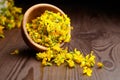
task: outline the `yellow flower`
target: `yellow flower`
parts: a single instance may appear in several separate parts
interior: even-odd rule
[[[47,56],[47,54],[46,53],[42,53],[40,52],[36,54],[37,61],[38,60],[48,57]]]
[[[11,55],[18,54],[19,54],[19,50],[17,49],[14,50],[14,51],[10,53]]]
[[[82,63],[84,61],[84,57],[83,54],[79,54],[75,53],[74,55],[73,53],[73,60],[77,63]]]
[[[47,58],[43,58],[42,63],[42,65],[47,65]]]
[[[97,64],[98,68],[102,68],[104,66],[102,62],[98,62]]]
[[[80,55],[82,53],[75,48],[74,51],[75,54]]]
[[[85,67],[86,66],[86,62],[84,58],[81,62],[80,67]]]
[[[73,57],[74,56],[70,53],[68,53],[65,55],[66,59],[72,59]]]
[[[5,23],[7,19],[5,16],[1,16],[0,14],[0,24],[5,25]]]
[[[90,76],[92,75],[92,69],[87,67],[83,67],[83,74],[87,74],[85,75]]]
[[[59,43],[55,45],[51,48],[54,50],[59,51],[61,50],[60,45]]]
[[[75,67],[75,64],[73,60],[69,59],[68,61],[67,59],[67,62],[69,66],[69,67],[73,68],[71,67]]]
[[[59,66],[63,63],[64,63],[65,59],[65,54],[63,53],[59,53],[61,54],[57,54],[54,59],[54,61],[53,59],[54,63],[58,64],[56,65]]]
[[[46,53],[46,57],[48,61],[52,61],[50,60],[54,57],[53,52],[51,49],[48,49]]]
[[[79,64],[80,62],[81,66],[81,67],[85,65],[85,59],[83,55],[83,53],[82,53],[75,48],[73,54],[73,60],[77,63]]]
[[[0,34],[3,34],[3,30],[4,28],[1,24],[0,26]]]
[[[52,66],[52,63],[48,61],[47,62],[47,58],[43,58],[42,63],[43,66]]]
[[[86,55],[85,59],[85,63],[87,65],[85,66],[92,67],[95,65],[95,55],[93,55],[93,50],[90,54]]]

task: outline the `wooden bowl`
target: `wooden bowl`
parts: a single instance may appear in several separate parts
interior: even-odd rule
[[[26,23],[27,23],[36,18],[37,17],[41,16],[41,14],[42,14],[46,11],[44,10],[49,10],[55,12],[55,13],[60,12],[61,15],[65,15],[65,13],[59,8],[55,6],[50,4],[41,3],[39,4],[34,5],[27,10],[24,15],[22,25],[22,29],[21,27],[22,31],[21,29],[22,33],[22,35],[24,40],[28,46],[38,51],[42,51],[47,50],[47,47],[41,45],[36,43],[32,40],[28,34],[27,30],[26,29]],[[62,43],[61,44],[60,46],[63,46],[64,42]]]

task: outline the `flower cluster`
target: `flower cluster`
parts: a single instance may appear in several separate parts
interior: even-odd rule
[[[15,28],[16,27],[20,27],[21,25],[23,15],[22,12],[22,8],[19,8],[14,5],[14,0],[4,0],[0,1],[0,37],[4,38],[3,30],[6,29],[10,29],[8,30]]]
[[[29,35],[33,41],[39,44],[47,47],[51,47],[57,44],[57,43],[68,42],[70,41],[70,36],[71,38],[70,32],[71,28],[70,23],[70,19],[66,16],[68,15],[62,15],[58,12],[59,13],[55,13],[51,11],[46,10],[41,16],[36,18],[32,20],[32,22],[26,24],[26,28],[28,32]]]
[[[36,54],[36,57],[37,59],[42,61],[42,65],[47,66],[47,65],[51,66],[53,64],[57,64],[55,65],[59,66],[64,63],[67,63],[70,68],[75,67],[76,63],[77,65],[78,63],[83,70],[83,74],[87,74],[85,75],[90,76],[92,75],[92,67],[96,66],[95,65],[95,58],[96,58],[92,50],[91,53],[87,54],[89,55],[84,56],[83,53],[75,49],[73,50],[75,51],[72,51],[68,52],[67,48],[65,49],[60,48],[60,50],[52,49],[54,48],[49,48],[48,50],[44,52],[40,52]],[[102,65],[103,64],[99,62],[98,64],[96,65],[100,64],[98,65]],[[57,47],[59,47],[58,45]]]

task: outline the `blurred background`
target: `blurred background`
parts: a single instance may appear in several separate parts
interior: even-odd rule
[[[104,2],[106,1],[97,0],[93,0],[95,1],[89,0],[90,1],[84,0],[85,1],[81,0],[15,0],[15,5],[20,7],[24,8],[23,12],[24,12],[31,6],[35,4],[42,3],[49,3],[57,6],[61,8],[67,9],[67,10],[71,9],[75,10],[79,10],[79,8],[92,10],[105,12],[110,13],[119,13],[120,11],[120,7],[119,3],[120,3],[119,1],[111,0]]]

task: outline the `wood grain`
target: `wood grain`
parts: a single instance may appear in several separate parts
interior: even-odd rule
[[[28,47],[25,43],[22,38],[20,29],[14,29],[9,31],[5,31],[5,36],[7,36],[3,39],[0,39],[0,80],[119,80],[120,78],[120,29],[120,16],[115,14],[108,14],[104,12],[100,12],[96,10],[92,10],[79,8],[79,10],[63,8],[62,6],[62,8],[68,15],[71,19],[72,25],[74,28],[71,33],[72,37],[71,42],[64,45],[68,46],[69,50],[73,50],[75,48],[82,51],[85,55],[89,53],[92,49],[94,51],[97,58],[96,61],[102,61],[104,64],[104,68],[100,69],[96,67],[93,68],[93,73],[92,77],[88,77],[82,74],[82,70],[78,65],[74,68],[71,69],[64,64],[59,67],[55,65],[54,65],[50,67],[43,67],[40,62],[35,59],[35,54],[36,52]],[[10,55],[11,52],[15,50],[15,49],[19,49],[20,53],[19,55]]]

